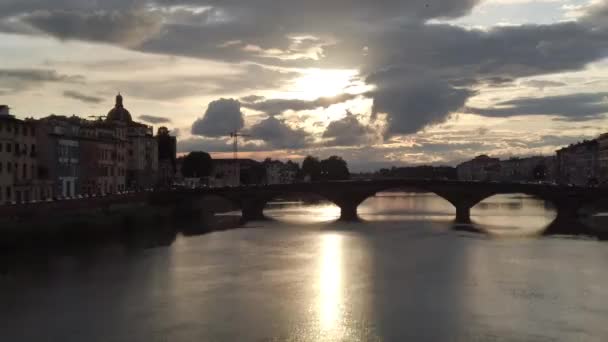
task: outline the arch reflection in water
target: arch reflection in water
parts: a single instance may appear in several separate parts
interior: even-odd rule
[[[342,326],[344,310],[343,296],[342,261],[343,252],[342,247],[342,236],[333,233],[321,235],[321,252],[319,262],[318,297],[318,304],[319,322],[322,336],[332,339],[339,337],[343,330]]]
[[[449,221],[454,219],[455,213],[455,208],[446,200],[433,193],[425,193],[397,191],[391,191],[381,192],[363,202],[359,207],[359,216],[363,219],[369,221],[414,220]]]
[[[479,203],[471,209],[471,219],[479,228],[495,235],[521,235],[536,234],[540,233],[553,222],[557,214],[555,209],[549,202],[524,194],[504,194],[490,197]]]
[[[303,198],[296,195],[282,198],[278,198],[268,203],[264,210],[264,215],[278,221],[295,224],[311,224],[329,222],[337,220],[340,216],[340,208],[334,204],[322,198],[308,195]]]

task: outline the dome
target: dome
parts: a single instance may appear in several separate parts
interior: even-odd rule
[[[108,121],[117,121],[129,123],[133,121],[129,111],[123,107],[123,98],[119,93],[116,97],[116,103],[114,108],[108,112],[106,119]]]

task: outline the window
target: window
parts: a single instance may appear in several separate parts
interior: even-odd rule
[[[11,192],[11,188],[12,187],[8,186],[6,188],[6,199],[7,201],[10,200],[12,193],[11,195],[12,190]]]
[[[34,144],[32,144],[31,149],[31,156],[33,156],[33,158],[36,154],[36,145]]]
[[[31,178],[36,178],[36,170],[35,165],[31,165],[31,170],[30,174]]]
[[[27,179],[27,165],[25,164],[23,164],[22,172],[22,176],[24,180]]]
[[[10,153],[11,151],[12,153],[12,145],[9,143],[7,143],[6,146],[6,151]]]
[[[6,168],[7,166],[7,173],[11,173],[12,171],[12,165],[11,163],[7,163]]]
[[[3,165],[1,161],[0,163],[0,173],[4,172],[3,171]]]
[[[19,153],[19,145],[20,144],[16,143],[14,145],[14,153],[18,155]]]
[[[0,152],[4,151],[3,150],[3,146],[4,146],[1,142],[0,145]]]

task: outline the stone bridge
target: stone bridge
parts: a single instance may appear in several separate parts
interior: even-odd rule
[[[557,217],[547,233],[581,233],[581,224],[578,220],[580,209],[587,204],[592,204],[600,200],[608,200],[608,189],[602,188],[575,187],[539,184],[486,182],[400,179],[383,180],[319,182],[275,185],[185,190],[156,194],[165,200],[178,201],[191,200],[201,196],[216,195],[227,199],[242,210],[243,221],[264,219],[263,210],[267,203],[275,198],[290,194],[315,194],[321,196],[337,205],[341,211],[341,220],[358,220],[357,207],[368,198],[382,191],[401,188],[434,193],[451,203],[456,209],[455,223],[470,223],[470,209],[483,200],[494,195],[522,193],[551,202],[557,211]]]

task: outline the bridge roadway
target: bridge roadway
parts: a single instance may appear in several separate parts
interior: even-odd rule
[[[575,187],[544,184],[518,183],[462,181],[411,179],[387,179],[383,180],[365,180],[301,183],[274,185],[195,189],[174,191],[155,194],[162,196],[165,201],[193,201],[204,196],[213,195],[220,196],[227,199],[242,210],[243,221],[255,220],[264,218],[263,210],[266,204],[273,199],[288,194],[315,194],[323,197],[337,205],[341,210],[341,220],[358,220],[357,208],[363,201],[381,191],[403,188],[434,193],[451,203],[456,209],[456,223],[470,223],[470,209],[483,200],[497,194],[508,194],[523,193],[551,202],[557,211],[557,218],[546,233],[582,233],[582,224],[578,221],[580,209],[585,205],[608,199],[608,188]]]

